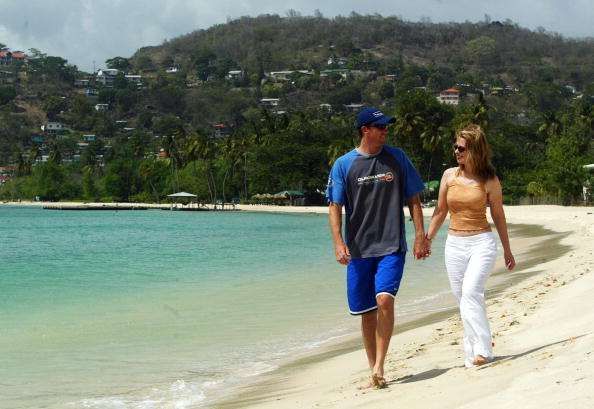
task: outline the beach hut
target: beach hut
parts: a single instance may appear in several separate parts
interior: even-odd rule
[[[292,190],[285,190],[275,194],[274,197],[275,199],[284,201],[288,201],[289,205],[304,205],[304,194],[302,191]]]
[[[193,194],[186,192],[178,192],[173,194],[167,195],[167,197],[172,198],[176,203],[181,202],[182,204],[189,203],[193,202],[197,196]],[[172,208],[173,210],[173,205]]]
[[[180,192],[172,194],[166,196],[168,197],[175,198],[190,198],[188,199],[196,198],[197,196],[193,194],[185,192]]]

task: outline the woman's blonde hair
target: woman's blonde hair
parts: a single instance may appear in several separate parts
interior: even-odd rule
[[[496,176],[494,167],[491,162],[491,157],[492,153],[485,134],[483,130],[479,125],[474,124],[470,124],[456,132],[456,138],[463,138],[466,142],[466,164],[472,171],[476,175],[483,181],[490,180]],[[464,169],[464,165],[460,165],[460,170]]]

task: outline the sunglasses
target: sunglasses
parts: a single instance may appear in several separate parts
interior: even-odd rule
[[[459,151],[457,152],[462,153],[466,151],[466,147],[460,145],[454,144],[453,147],[454,151]]]
[[[372,128],[370,127],[376,128],[380,130],[384,130],[387,129],[387,125],[375,124],[371,124],[366,126]]]

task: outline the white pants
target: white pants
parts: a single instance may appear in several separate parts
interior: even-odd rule
[[[497,247],[495,237],[492,231],[471,236],[463,237],[448,235],[445,247],[445,262],[451,289],[458,302],[464,330],[463,342],[465,355],[465,366],[472,367],[474,359],[478,354],[490,360],[493,356],[491,332],[486,313],[484,290],[486,282],[494,265],[497,253]]]

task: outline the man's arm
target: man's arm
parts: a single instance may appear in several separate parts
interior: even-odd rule
[[[329,223],[335,251],[336,260],[341,264],[346,265],[350,260],[350,253],[343,239],[341,231],[342,225],[342,205],[335,203],[330,203],[329,208]]]
[[[415,231],[415,238],[413,250],[413,253],[416,259],[423,259],[429,256],[430,252],[430,246],[427,241],[425,236],[423,214],[419,194],[417,194],[407,199],[410,215],[413,220]]]

